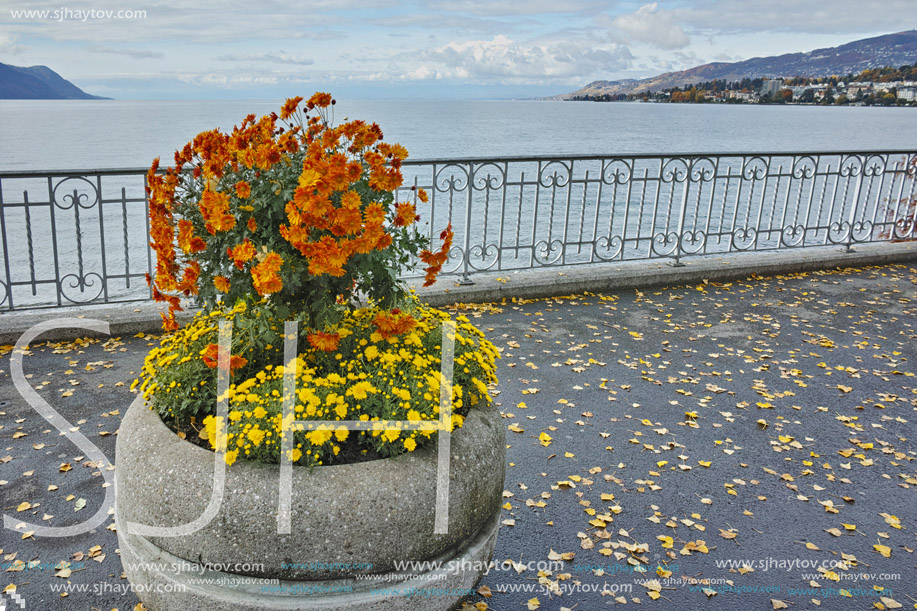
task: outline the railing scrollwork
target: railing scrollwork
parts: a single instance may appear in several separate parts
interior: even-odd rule
[[[917,240],[917,151],[856,151],[818,153],[813,152],[580,156],[418,160],[405,160],[402,170],[411,177],[396,195],[400,201],[415,200],[422,230],[435,242],[445,224],[451,223],[456,235],[441,273],[471,284],[478,273],[667,258],[676,266],[696,256],[813,247],[841,247],[847,251],[867,242]],[[0,275],[0,310],[134,301],[150,299],[144,276],[155,268],[147,237],[146,169],[104,171],[0,172],[0,240],[5,260]],[[429,191],[429,202],[419,205],[413,186]],[[423,275],[421,267],[403,272],[407,281]]]

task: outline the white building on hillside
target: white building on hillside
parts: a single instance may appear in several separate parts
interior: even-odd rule
[[[775,94],[784,87],[784,83],[783,79],[776,78],[778,79],[765,79],[763,83],[759,94],[763,96],[768,95],[773,95]]]
[[[917,100],[917,83],[913,82],[900,82],[897,87],[897,98],[907,101],[913,101]]]

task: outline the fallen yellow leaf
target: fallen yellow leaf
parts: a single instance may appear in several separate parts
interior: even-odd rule
[[[890,558],[892,551],[890,547],[883,545],[877,544],[873,546],[873,547],[876,552],[880,553],[883,557]]]

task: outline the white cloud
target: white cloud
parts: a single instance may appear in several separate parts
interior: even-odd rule
[[[404,75],[404,80],[418,80],[441,79],[442,75],[436,70],[426,65],[422,65]]]
[[[137,59],[160,59],[164,58],[164,53],[160,52],[144,50],[116,48],[98,45],[89,46],[88,50],[94,53],[109,54],[131,57]]]
[[[670,72],[674,72],[709,63],[707,59],[692,52],[670,52],[663,55],[645,55],[640,58],[644,61],[635,67],[647,76]]]
[[[660,9],[657,3],[653,2],[642,6],[634,13],[621,15],[610,20],[610,27],[619,32],[629,41],[647,43],[659,48],[671,50],[684,48],[690,44],[690,39],[680,25],[676,23],[674,13]]]
[[[535,83],[547,80],[575,80],[585,78],[598,71],[616,70],[625,67],[632,57],[625,47],[614,45],[597,48],[587,41],[571,41],[549,44],[521,44],[504,35],[498,35],[490,40],[454,41],[438,47],[422,51],[417,56],[422,62],[421,66],[403,72],[399,78],[449,78],[469,81],[511,83]]]
[[[144,0],[145,19],[68,21],[6,18],[0,33],[0,60],[23,65],[43,63],[64,74],[139,73],[138,67],[157,70],[146,89],[156,93],[163,81],[180,79],[209,90],[220,88],[258,92],[258,78],[279,87],[302,82],[355,84],[362,82],[399,87],[430,83],[432,92],[473,84],[499,93],[501,86],[580,84],[593,80],[648,76],[704,63],[816,49],[917,25],[917,0],[771,0],[766,6],[746,0],[629,0],[405,0],[399,4],[377,0],[311,0],[307,3],[291,3],[286,0],[199,0]],[[124,0],[0,0],[0,18],[15,9],[124,10]],[[121,82],[138,83],[132,91],[141,91],[141,78],[124,78]]]
[[[469,13],[475,15],[502,16],[512,16],[569,13],[580,13],[589,14],[601,7],[607,7],[609,3],[596,0],[571,0],[564,2],[553,0],[451,0],[444,1],[434,0],[424,0],[422,4],[427,10]]]
[[[18,39],[16,35],[4,32],[0,32],[0,54],[5,55],[17,55],[26,50],[26,46],[18,44]]]
[[[459,29],[489,32],[505,29],[506,25],[501,21],[493,19],[485,19],[474,16],[425,12],[423,13],[411,13],[376,19],[372,21],[374,24],[386,27],[391,27],[451,29]]]
[[[278,77],[273,75],[248,75],[206,73],[204,74],[185,75],[179,76],[179,80],[189,83],[227,88],[234,88],[252,86],[276,85],[279,81]]]
[[[699,0],[695,6],[678,9],[671,11],[682,21],[700,30],[722,33],[778,31],[808,33],[856,33],[861,35],[850,39],[866,37],[866,33],[890,33],[913,27],[917,21],[917,4],[912,0],[833,0],[829,3],[822,0],[769,0],[765,9],[761,4],[744,0]]]
[[[240,63],[245,62],[266,62],[278,64],[310,65],[314,64],[314,60],[302,56],[292,55],[282,52],[265,52],[254,54],[228,54],[214,58],[218,61],[223,61]]]
[[[312,40],[319,41],[341,40],[347,38],[347,34],[341,31],[328,29],[321,29],[323,30],[306,31],[302,32],[302,37]]]

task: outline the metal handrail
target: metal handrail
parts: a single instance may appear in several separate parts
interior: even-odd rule
[[[460,162],[488,163],[493,162],[530,162],[542,160],[570,160],[577,161],[611,159],[695,158],[702,157],[745,157],[760,156],[769,157],[847,155],[912,155],[916,151],[905,149],[851,149],[849,150],[829,150],[798,152],[789,151],[683,152],[660,154],[646,153],[593,155],[556,155],[479,157],[475,156],[440,158],[406,159],[401,164],[406,166],[438,164]],[[127,168],[93,169],[12,170],[0,170],[0,179],[73,175],[119,175],[146,174],[149,167],[136,166]]]
[[[915,223],[917,150],[869,151],[771,152],[489,157],[407,160],[402,164],[405,181],[398,198],[414,198],[422,224],[432,240],[450,222],[456,234],[444,274],[458,276],[461,283],[473,283],[475,273],[643,259],[668,259],[677,266],[690,256],[837,245],[850,252],[857,243],[917,239]],[[0,172],[0,246],[4,252],[0,274],[0,311],[145,300],[151,297],[143,278],[155,268],[148,242],[148,204],[144,188],[147,168]],[[431,201],[421,204],[411,186],[427,189]]]

